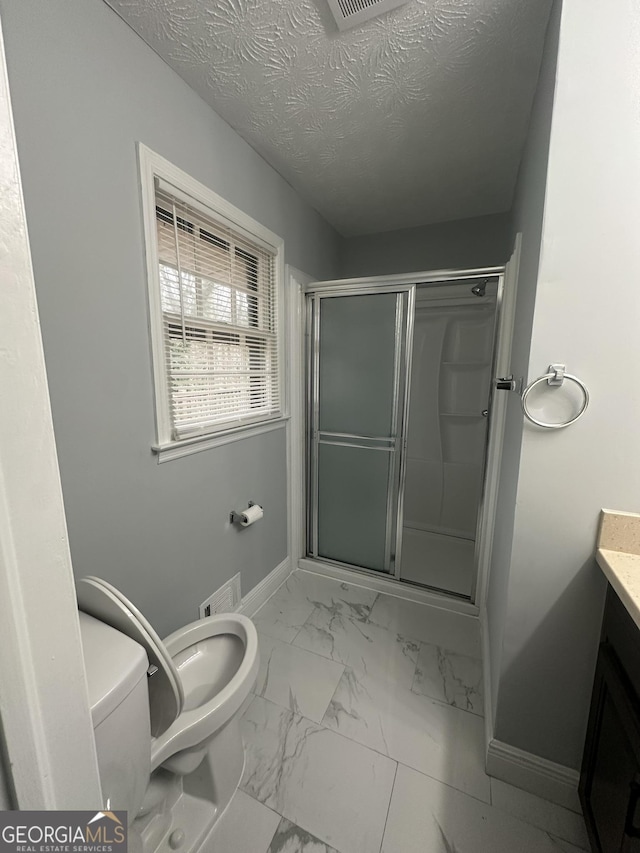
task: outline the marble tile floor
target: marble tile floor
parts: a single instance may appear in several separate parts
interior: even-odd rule
[[[259,632],[261,664],[253,695],[245,706],[241,722],[246,752],[245,769],[239,790],[202,848],[202,853],[559,853],[579,853],[589,848],[581,816],[485,775],[483,763],[482,676],[477,620],[306,572],[297,570],[253,618]]]

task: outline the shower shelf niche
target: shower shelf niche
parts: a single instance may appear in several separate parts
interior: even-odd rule
[[[451,588],[464,595],[464,576],[471,578],[478,506],[481,494],[487,421],[481,412],[488,407],[495,304],[479,304],[434,309],[417,307],[415,324],[410,414],[408,434],[408,455],[404,526],[407,548],[403,557],[403,575],[419,582],[422,574],[432,579],[433,573],[445,571],[459,578]]]

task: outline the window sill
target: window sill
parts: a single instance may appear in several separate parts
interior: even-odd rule
[[[157,456],[158,464],[241,440],[253,437],[279,429],[284,427],[289,419],[288,416],[284,416],[262,423],[237,427],[224,432],[211,435],[199,436],[178,441],[173,441],[158,445],[153,445],[152,449]]]

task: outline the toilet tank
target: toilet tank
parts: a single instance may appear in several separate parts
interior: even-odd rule
[[[150,725],[147,674],[148,661],[144,648],[127,636],[83,612],[79,612],[81,635],[104,807],[113,810],[127,810],[129,823],[133,821],[139,809],[149,780],[150,768]]]

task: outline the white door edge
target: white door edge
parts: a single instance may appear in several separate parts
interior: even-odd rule
[[[102,806],[94,739],[80,639],[79,625],[58,467],[13,124],[2,35],[0,30],[0,279],[0,390],[4,403],[0,408],[0,624],[3,630],[0,645],[0,713],[4,743],[1,752],[8,760],[4,770],[10,802],[3,807],[18,809],[96,809]]]

